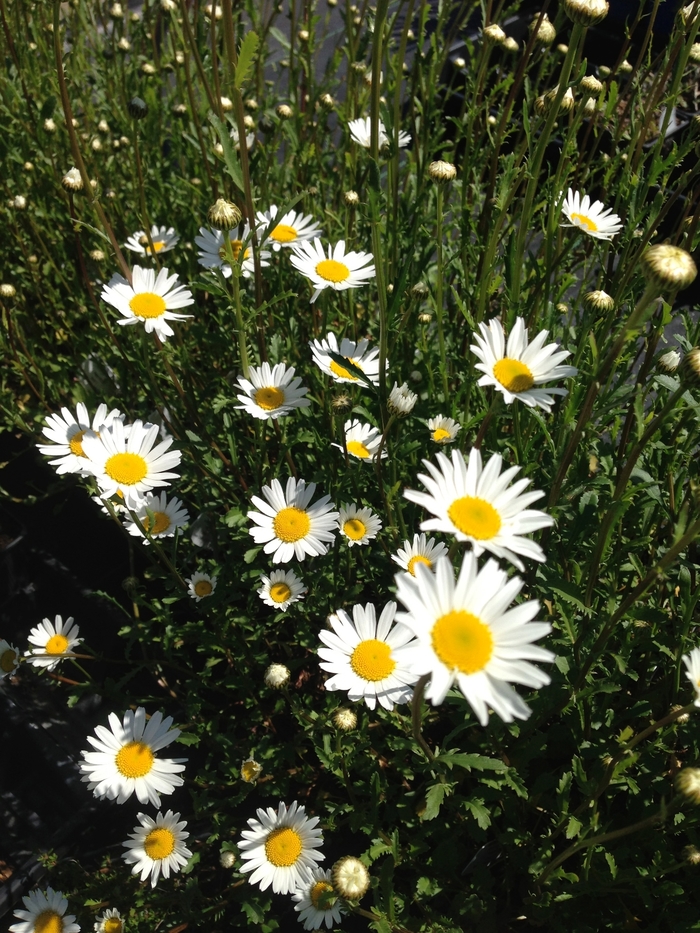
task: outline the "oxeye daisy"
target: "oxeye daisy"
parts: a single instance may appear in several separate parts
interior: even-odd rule
[[[185,831],[186,821],[178,822],[180,814],[169,810],[164,814],[159,812],[154,819],[142,813],[136,814],[141,826],[134,827],[135,831],[130,834],[130,840],[121,844],[129,850],[121,856],[129,864],[133,864],[132,874],[141,876],[139,880],[144,881],[151,875],[151,886],[155,888],[160,874],[167,880],[171,872],[176,873],[186,864],[193,853],[183,844],[190,834]]]
[[[168,486],[171,479],[179,477],[177,473],[171,472],[172,468],[180,465],[181,451],[169,449],[174,441],[170,437],[153,446],[159,434],[159,426],[138,420],[131,425],[128,432],[119,420],[115,420],[110,428],[97,434],[90,432],[83,437],[83,448],[88,460],[85,470],[95,476],[103,498],[109,498],[119,492],[128,508],[137,509],[142,505],[145,494],[157,487]]]
[[[239,377],[238,384],[245,394],[240,394],[236,397],[244,404],[235,407],[241,408],[254,417],[261,419],[271,418],[276,419],[287,415],[295,409],[310,406],[310,401],[304,397],[308,389],[302,386],[300,377],[295,378],[295,367],[287,368],[283,362],[271,367],[269,363],[263,362],[260,367],[250,368],[249,379]]]
[[[115,908],[109,908],[95,919],[94,928],[95,933],[123,933],[124,924],[121,918],[119,910]]]
[[[248,242],[250,235],[250,226],[246,223],[243,227],[241,232],[214,230],[201,227],[199,233],[195,238],[195,242],[199,248],[198,261],[200,265],[208,269],[217,268],[227,279],[232,273],[228,251],[225,245],[225,236],[229,238],[232,256],[235,262],[239,262],[241,267],[241,275],[245,278],[250,278],[254,273],[255,268],[252,248],[249,244],[244,247]],[[269,260],[272,254],[267,250],[259,250],[258,254],[261,267],[266,267],[270,265]],[[240,250],[244,250],[242,258]]]
[[[437,453],[438,467],[424,460],[430,475],[418,474],[428,493],[405,489],[404,495],[437,517],[420,523],[421,531],[441,531],[455,535],[459,541],[469,541],[477,557],[487,550],[499,558],[505,558],[520,569],[524,569],[518,554],[540,562],[546,559],[540,546],[523,535],[554,524],[554,520],[544,512],[528,509],[528,505],[545,495],[540,491],[522,492],[531,482],[523,478],[509,486],[521,467],[512,467],[501,473],[502,457],[495,453],[483,468],[480,451],[473,448],[466,463],[460,450],[453,450],[451,462],[443,453]]]
[[[375,460],[382,441],[382,434],[378,429],[366,423],[363,423],[356,419],[346,421],[344,426],[345,436],[345,448],[348,454],[360,460]],[[382,459],[388,456],[385,445],[380,453]],[[343,449],[342,445],[333,443],[333,446]]]
[[[153,245],[153,253],[157,255],[171,250],[178,244],[179,238],[173,227],[158,226],[154,224],[151,228],[151,241]],[[142,256],[151,256],[151,248],[145,231],[139,230],[126,240],[125,248]]]
[[[229,134],[236,150],[240,150],[240,138],[238,128],[234,126],[231,129]],[[255,132],[250,133],[246,133],[245,138],[246,146],[247,150],[251,150],[256,140]]]
[[[384,708],[391,711],[395,704],[408,702],[413,694],[412,686],[418,678],[406,666],[397,660],[396,649],[411,643],[414,638],[410,630],[399,624],[393,625],[397,605],[392,600],[386,604],[377,622],[375,606],[371,603],[353,606],[353,620],[342,608],[328,618],[332,631],[321,631],[319,637],[325,646],[318,649],[320,668],[334,675],[325,682],[326,690],[346,690],[351,701],[364,701],[370,710],[375,710],[377,702]]]
[[[451,418],[440,415],[428,420],[428,427],[431,433],[431,440],[441,445],[445,445],[453,442],[461,428],[460,424]]]
[[[323,289],[330,288],[337,291],[360,287],[375,276],[375,267],[372,261],[372,254],[363,252],[345,251],[345,241],[341,240],[333,247],[329,244],[325,254],[320,239],[316,238],[312,241],[305,241],[294,245],[290,260],[293,266],[311,281],[315,289],[310,301],[314,302]]]
[[[79,629],[71,616],[64,623],[60,615],[56,615],[54,623],[45,617],[40,624],[31,630],[28,640],[35,647],[24,654],[33,666],[45,668],[51,672],[63,659],[71,656],[75,648],[82,640],[79,636]]]
[[[262,586],[257,592],[264,603],[280,611],[284,611],[293,603],[302,599],[307,590],[300,578],[291,570],[276,570],[271,572],[270,576],[261,575]]]
[[[295,902],[295,911],[299,912],[299,921],[303,922],[305,930],[313,931],[321,929],[324,924],[329,929],[335,924],[340,923],[342,915],[346,912],[333,887],[331,879],[331,871],[315,868],[306,877],[304,881],[292,895]]]
[[[583,196],[569,188],[561,210],[567,219],[568,223],[561,222],[560,226],[575,226],[594,238],[609,240],[621,230],[623,225],[619,216],[613,213],[611,209],[604,209],[602,202],[598,201],[592,203],[588,194]]]
[[[188,594],[198,602],[212,595],[216,587],[217,581],[217,577],[201,572],[195,572],[192,576],[185,581],[188,586]]]
[[[309,343],[314,361],[323,372],[331,376],[336,382],[362,384],[357,375],[332,358],[331,353],[346,358],[356,367],[375,385],[379,385],[379,348],[369,349],[369,343],[365,338],[356,343],[346,338],[342,339],[339,346],[335,335],[330,331],[322,341],[315,340]]]
[[[165,492],[158,494],[147,493],[144,502],[135,512],[141,524],[151,537],[155,538],[170,537],[175,535],[177,529],[181,528],[189,522],[190,518],[188,511],[183,507],[180,499],[172,497],[169,501]],[[150,543],[141,530],[136,522],[132,520],[126,524],[126,528],[130,535],[143,538],[145,546]]]
[[[105,797],[123,804],[134,792],[141,803],[149,802],[156,807],[160,806],[160,793],[170,794],[184,782],[178,773],[184,770],[187,759],[159,759],[155,753],[173,742],[181,734],[178,728],[171,729],[173,719],[157,711],[146,722],[146,710],[139,706],[135,711],[127,709],[121,723],[114,712],[109,715],[110,730],[99,724],[95,730],[97,737],[88,736],[88,741],[96,751],[82,751],[84,760],[80,765],[83,780],[96,797]]]
[[[116,323],[123,325],[135,325],[142,322],[147,333],[155,332],[162,342],[175,333],[167,322],[171,320],[181,321],[192,317],[192,315],[174,313],[179,309],[194,304],[194,299],[190,290],[178,284],[178,274],[169,275],[168,269],[163,268],[157,274],[154,270],[133,266],[131,286],[122,276],[115,274],[108,284],[104,286],[101,295],[102,299],[117,309],[123,318]]]
[[[435,562],[441,557],[448,555],[448,548],[442,543],[436,543],[434,538],[426,539],[425,533],[414,534],[413,542],[404,541],[404,546],[398,551],[396,555],[392,555],[392,560],[412,576],[415,576],[415,569],[418,564],[423,564],[430,569],[434,569]]]
[[[440,558],[433,574],[423,565],[417,565],[415,578],[407,574],[397,574],[397,597],[406,609],[396,617],[416,638],[416,644],[396,651],[399,662],[405,664],[416,677],[430,675],[425,697],[435,705],[442,703],[449,689],[456,683],[468,701],[482,726],[487,725],[490,707],[505,721],[528,718],[531,710],[509,684],[516,683],[537,689],[549,683],[550,677],[529,662],[555,660],[552,653],[531,643],[552,631],[549,624],[532,621],[539,611],[539,602],[532,600],[507,609],[520,592],[524,583],[517,577],[509,578],[492,559],[479,571],[476,555],[467,553],[456,581],[450,559]]]
[[[367,507],[359,508],[354,504],[347,504],[339,508],[339,531],[347,540],[348,546],[369,544],[370,540],[374,538],[382,527],[381,519]]]
[[[75,915],[65,914],[68,903],[62,892],[53,890],[49,885],[45,892],[35,889],[21,899],[26,909],[15,909],[14,914],[21,922],[11,925],[8,930],[12,933],[80,933],[80,925],[75,922]]]
[[[124,416],[117,408],[108,411],[106,404],[100,404],[92,420],[86,407],[82,402],[77,405],[76,416],[67,408],[61,408],[61,414],[51,414],[46,419],[46,425],[41,432],[53,443],[36,445],[41,453],[56,458],[49,461],[58,474],[69,473],[86,473],[87,458],[82,446],[82,441],[86,431],[91,430],[97,434],[102,429],[110,426],[115,419],[123,420]]]
[[[281,801],[276,812],[273,808],[257,809],[257,819],[252,818],[248,820],[249,829],[242,831],[242,839],[237,843],[244,863],[241,867],[242,872],[252,872],[249,883],[258,884],[262,892],[271,886],[274,893],[289,894],[298,889],[304,882],[308,872],[316,867],[316,863],[321,861],[326,857],[318,850],[323,843],[322,831],[317,827],[319,817],[306,817],[305,808],[294,801],[289,808]]]
[[[474,335],[475,345],[469,347],[481,362],[474,367],[484,373],[477,383],[482,386],[491,384],[502,393],[507,405],[517,399],[530,408],[538,406],[547,412],[551,411],[555,395],[564,396],[568,390],[556,387],[540,388],[542,383],[576,376],[578,371],[576,367],[560,364],[570,355],[570,351],[560,349],[557,343],[545,344],[549,331],[543,330],[529,344],[527,327],[523,318],[518,317],[506,342],[503,328],[499,319],[492,319],[488,324],[480,323],[481,336]]]
[[[255,523],[249,532],[257,544],[264,544],[264,552],[272,555],[272,563],[286,563],[295,556],[299,561],[308,556],[321,556],[327,552],[329,544],[334,540],[337,524],[338,512],[333,511],[334,505],[327,494],[311,504],[317,485],[289,477],[284,491],[278,479],[273,479],[270,486],[263,486],[263,499],[253,495],[252,502],[259,511],[248,511],[248,517]]]
[[[348,129],[354,142],[365,148],[369,149],[371,145],[371,121],[369,117],[364,118],[359,118],[348,122]],[[378,128],[379,144],[379,148],[381,149],[387,146],[389,142],[385,126],[380,119]],[[399,130],[398,141],[398,147],[403,148],[409,145],[411,138],[409,134]]]
[[[303,215],[292,210],[283,215],[278,219],[278,209],[276,205],[271,205],[269,211],[256,213],[256,221],[260,235],[276,220],[276,225],[271,229],[268,238],[273,250],[277,252],[284,247],[292,248],[294,244],[313,239],[320,236],[321,230],[319,226],[313,219],[311,215]]]
[[[693,705],[700,707],[700,648],[696,647],[688,655],[684,655],[682,659],[686,667],[686,676],[693,686],[696,693],[696,698]]]
[[[20,655],[18,650],[12,645],[4,639],[0,639],[0,680],[13,674],[19,666],[20,660]]]

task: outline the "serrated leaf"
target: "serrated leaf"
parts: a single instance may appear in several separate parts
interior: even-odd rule
[[[576,817],[572,815],[569,819],[566,831],[566,839],[572,839],[579,835],[580,831],[582,827],[582,823]]]
[[[465,800],[464,804],[476,819],[478,824],[481,829],[487,829],[491,824],[490,814],[484,803],[483,799],[476,798],[471,800]]]
[[[210,112],[209,119],[216,131],[224,152],[224,160],[227,171],[234,183],[240,191],[244,191],[244,186],[242,173],[234,147],[232,145],[227,123],[220,120],[214,113]]]
[[[253,30],[246,34],[241,43],[238,55],[238,60],[235,72],[235,85],[240,90],[243,86],[260,44],[259,38]]]
[[[483,770],[506,771],[508,766],[502,760],[489,758],[478,754],[472,754],[447,752],[438,756],[437,761],[444,761],[450,768],[456,765],[464,768],[470,772],[473,768],[477,770]]]
[[[426,806],[421,816],[421,820],[426,821],[434,819],[438,814],[444,799],[452,793],[453,784],[439,783],[430,787],[426,794]]]

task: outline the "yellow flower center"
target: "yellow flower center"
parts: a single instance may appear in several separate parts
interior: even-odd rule
[[[62,916],[52,910],[46,910],[39,914],[34,921],[33,928],[34,933],[62,933],[63,927],[63,920]]]
[[[146,837],[144,843],[144,848],[147,855],[154,860],[160,860],[168,857],[173,851],[175,847],[175,838],[173,832],[162,826],[151,831]]]
[[[201,598],[207,596],[211,595],[213,588],[211,583],[207,580],[201,580],[194,584],[194,590],[196,595]]]
[[[156,511],[152,513],[154,517],[153,525],[152,528],[150,519],[147,515],[142,521],[145,530],[150,532],[151,535],[158,535],[167,531],[171,525],[171,520],[166,512]]]
[[[276,867],[290,867],[296,863],[302,852],[302,841],[300,835],[294,830],[288,827],[271,830],[265,842],[265,852],[268,861]]]
[[[357,517],[346,520],[343,526],[343,531],[347,537],[354,541],[359,541],[367,534],[367,526],[359,519]]]
[[[122,933],[123,924],[121,920],[115,917],[112,917],[103,922],[103,929],[104,933]]]
[[[53,655],[62,655],[66,650],[68,646],[68,640],[63,634],[56,634],[49,638],[45,646],[45,653]]]
[[[597,224],[588,216],[578,213],[571,213],[571,220],[588,231],[591,232],[597,232],[599,228]]]
[[[415,576],[415,568],[417,564],[425,564],[429,569],[432,567],[432,563],[429,559],[422,555],[416,555],[410,559],[407,566],[408,571],[411,575]]]
[[[310,899],[315,909],[324,911],[332,909],[336,899],[334,895],[334,890],[332,886],[329,882],[321,880],[316,882],[312,887],[309,894]]]
[[[444,428],[436,428],[432,433],[432,439],[434,442],[441,443],[447,439],[451,438],[451,433]]]
[[[275,602],[279,604],[283,603],[291,597],[292,593],[290,587],[282,581],[278,581],[271,586],[269,592],[271,599]]]
[[[448,516],[460,532],[477,540],[488,540],[494,538],[499,532],[501,525],[500,515],[490,503],[478,497],[466,496],[454,501],[447,511]]]
[[[278,409],[285,402],[285,396],[284,391],[279,388],[274,386],[259,388],[255,393],[255,401],[259,407],[266,411],[270,411]]]
[[[346,281],[350,275],[350,270],[345,264],[332,259],[324,259],[316,265],[315,269],[318,276],[329,282],[337,283]]]
[[[391,657],[391,649],[389,645],[376,639],[368,639],[359,643],[350,657],[350,665],[355,674],[366,681],[373,682],[382,681],[392,673],[396,666],[396,662]]]
[[[287,542],[295,542],[305,537],[309,533],[311,524],[307,512],[295,507],[286,507],[278,512],[273,521],[273,529],[277,538],[282,541]]]
[[[494,377],[510,392],[515,393],[527,391],[534,385],[534,379],[531,371],[525,364],[518,360],[507,358],[503,358],[495,363],[493,369]]]
[[[80,430],[71,437],[68,443],[71,453],[80,457],[86,458],[82,445],[82,440],[85,434],[85,430]]]
[[[165,241],[159,240],[155,240],[153,243],[153,253],[159,253],[166,246]],[[149,252],[150,250],[150,246],[147,246],[146,251]]]
[[[437,619],[433,626],[431,634],[432,646],[439,659],[451,670],[457,669],[466,674],[472,674],[481,670],[488,664],[493,652],[493,639],[489,627],[477,617],[464,610],[453,610]]]
[[[148,466],[144,458],[140,455],[128,452],[123,452],[110,456],[104,465],[105,473],[118,484],[128,486],[135,485],[145,478],[148,471]]]
[[[141,292],[134,295],[129,302],[129,306],[135,316],[145,319],[150,319],[162,316],[166,310],[166,304],[164,300],[161,296],[154,293],[146,292]]]
[[[329,367],[334,374],[340,378],[347,379],[354,381],[358,381],[356,376],[348,370],[338,364],[334,361],[330,361]],[[359,368],[362,369],[360,365],[356,360],[352,359],[351,362]]]
[[[347,442],[347,451],[352,455],[362,459],[369,458],[371,455],[369,449],[361,441],[352,440]]]
[[[289,225],[283,224],[279,224],[273,230],[270,235],[270,238],[280,243],[291,243],[299,237],[295,228]]]
[[[139,778],[148,774],[152,769],[154,758],[151,748],[143,742],[133,741],[123,746],[115,756],[115,763],[118,770],[125,778]]]
[[[7,649],[0,657],[0,669],[5,673],[11,673],[15,668],[17,656],[17,652],[11,649]]]
[[[243,244],[242,240],[236,239],[229,240],[234,261],[238,263]],[[219,248],[219,256],[222,260],[229,261],[230,257],[225,244]],[[243,258],[248,259],[250,255],[250,248],[246,248]]]

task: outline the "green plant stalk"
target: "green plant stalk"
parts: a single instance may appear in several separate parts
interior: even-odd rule
[[[447,362],[443,321],[443,273],[444,275],[442,240],[443,235],[442,226],[443,204],[444,194],[442,185],[438,184],[437,189],[436,241],[437,259],[436,298],[435,296],[437,326],[440,355],[440,370],[442,378],[443,390],[445,404],[449,399],[448,370]]]
[[[146,204],[144,179],[140,151],[138,127],[136,121],[133,122],[135,164],[136,164],[140,206],[144,230],[150,251],[150,257],[155,263],[158,269],[160,266],[160,262],[155,250],[151,233],[151,226]]]
[[[236,323],[238,339],[240,362],[244,378],[248,380],[250,376],[250,370],[246,339],[246,331],[242,313],[239,278],[237,272],[235,260],[233,260],[232,251],[229,237],[228,242],[228,251],[231,255],[227,257],[231,266],[232,272],[232,285],[234,301],[234,310],[236,318]]]
[[[214,94],[206,77],[203,66],[192,31],[188,16],[187,0],[180,0],[180,11],[183,25],[189,47],[191,50],[200,79],[208,100],[210,108],[214,113],[218,113],[217,104]]]
[[[430,762],[435,761],[435,756],[423,736],[421,728],[423,695],[426,686],[430,679],[430,674],[425,674],[420,677],[415,686],[411,703],[412,717],[411,715],[413,737],[415,741],[423,751]]]

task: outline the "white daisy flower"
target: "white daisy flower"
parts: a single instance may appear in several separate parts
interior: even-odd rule
[[[348,454],[360,460],[375,460],[382,440],[382,433],[376,428],[366,423],[363,423],[356,419],[346,421],[344,426],[345,436],[345,444]],[[382,459],[388,455],[384,445],[381,454]],[[343,449],[342,445],[334,443],[332,446]]]
[[[242,872],[253,872],[249,880],[251,884],[258,884],[262,892],[271,886],[274,893],[289,894],[298,889],[304,882],[308,872],[316,867],[316,863],[325,859],[323,853],[316,851],[323,843],[322,831],[317,828],[319,817],[307,818],[304,807],[294,801],[289,808],[281,801],[276,813],[273,808],[257,809],[257,820],[251,817],[248,822],[249,829],[242,831],[242,839],[237,843],[244,863],[241,867]]]
[[[415,569],[417,564],[423,564],[433,571],[436,560],[448,554],[448,548],[442,543],[436,543],[434,538],[426,539],[425,533],[414,534],[413,542],[405,541],[403,546],[396,555],[392,555],[392,560],[411,576],[415,576]]]
[[[369,149],[371,145],[371,119],[368,117],[364,118],[359,118],[348,122],[348,127],[351,137],[356,143],[365,148]],[[389,139],[387,135],[385,126],[380,119],[378,128],[379,142],[379,148],[382,149],[388,145]],[[409,145],[411,138],[410,134],[400,131],[398,137],[398,147],[403,148]]]
[[[134,792],[141,804],[149,802],[156,807],[161,806],[160,793],[169,794],[184,783],[178,772],[184,771],[186,759],[158,759],[155,753],[173,742],[181,734],[178,728],[171,729],[172,717],[163,718],[161,711],[155,712],[147,722],[145,708],[139,707],[135,710],[126,710],[121,724],[115,712],[109,714],[110,730],[99,724],[95,730],[97,738],[88,735],[87,740],[96,751],[81,751],[84,761],[80,763],[82,778],[95,797],[105,797],[123,804]]]
[[[322,341],[315,340],[309,343],[314,361],[321,370],[339,383],[347,383],[362,384],[361,380],[352,372],[337,362],[330,356],[330,352],[347,359],[356,367],[362,371],[369,381],[374,385],[379,385],[379,348],[369,349],[369,340],[363,339],[356,343],[346,338],[341,339],[340,346],[334,333],[330,332]]]
[[[17,648],[16,648],[4,639],[0,639],[0,680],[13,674],[19,666],[20,660],[20,654]]]
[[[295,367],[287,367],[281,362],[272,367],[268,362],[263,362],[260,367],[252,367],[249,372],[250,380],[239,377],[238,384],[245,394],[241,394],[236,397],[244,404],[235,407],[243,409],[253,417],[261,419],[271,418],[276,419],[287,415],[297,408],[310,406],[310,401],[304,397],[308,389],[302,386],[300,377],[295,378]]]
[[[116,408],[108,412],[106,404],[100,404],[92,420],[86,407],[81,401],[77,406],[75,417],[66,407],[61,409],[61,415],[51,414],[46,419],[46,425],[41,431],[52,443],[48,445],[44,444],[36,445],[42,454],[57,458],[48,462],[55,467],[58,474],[69,473],[86,473],[87,458],[82,446],[82,440],[86,431],[91,430],[99,434],[100,430],[110,426],[115,419],[124,420],[124,415]]]
[[[188,585],[188,595],[193,598],[198,602],[212,595],[216,587],[218,578],[202,572],[195,572],[192,576],[185,581]]]
[[[560,364],[570,355],[570,351],[560,349],[557,343],[545,344],[549,331],[543,330],[529,343],[524,318],[518,317],[506,342],[503,328],[500,321],[494,318],[488,324],[480,323],[481,336],[474,335],[475,344],[469,347],[481,362],[474,367],[484,373],[477,383],[481,386],[492,385],[503,394],[506,403],[511,404],[516,398],[529,407],[539,407],[549,412],[555,400],[553,395],[565,396],[569,391],[563,388],[540,388],[542,383],[576,376],[578,372],[576,367]]]
[[[193,853],[183,844],[190,834],[185,831],[186,821],[177,822],[181,814],[168,810],[165,814],[158,812],[155,819],[142,813],[136,814],[141,826],[134,827],[135,832],[130,834],[130,840],[121,844],[129,850],[121,855],[127,864],[133,864],[132,874],[141,875],[140,880],[144,881],[151,875],[151,886],[155,888],[160,874],[167,880],[171,872],[176,873],[186,864]]]
[[[277,252],[284,247],[292,247],[297,243],[313,239],[321,235],[321,228],[313,219],[311,215],[304,215],[292,210],[283,215],[272,229],[268,238],[273,250]],[[278,211],[277,205],[272,204],[269,211],[256,213],[256,222],[261,235],[277,217]]]
[[[179,465],[181,458],[180,450],[169,450],[174,440],[170,437],[153,446],[159,434],[159,426],[137,420],[130,427],[128,433],[120,421],[116,419],[109,429],[103,430],[98,435],[91,432],[84,435],[82,445],[88,460],[85,470],[95,476],[103,498],[108,498],[120,492],[128,508],[137,509],[142,505],[145,495],[154,488],[170,485],[169,481],[179,476],[170,469]]]
[[[240,138],[238,128],[234,126],[231,129],[229,134],[236,150],[240,150]],[[256,141],[256,137],[254,132],[246,133],[245,139],[247,151],[251,149]]]
[[[696,647],[688,655],[684,655],[682,659],[686,667],[686,676],[693,686],[696,693],[696,698],[693,705],[700,707],[700,648]]]
[[[441,445],[445,445],[453,442],[462,426],[456,421],[448,417],[439,414],[437,417],[429,419],[428,423],[428,427],[431,433],[431,440]]]
[[[73,617],[69,617],[64,624],[61,615],[56,615],[54,623],[45,617],[39,625],[31,629],[28,642],[36,647],[24,653],[32,666],[43,667],[51,671],[64,659],[71,656],[75,648],[82,640],[79,636],[79,628],[74,622]]]
[[[115,908],[109,908],[96,918],[94,924],[94,929],[95,933],[123,933],[124,923],[121,918],[119,910]]]
[[[349,548],[355,545],[366,545],[375,537],[382,527],[382,523],[378,516],[370,509],[365,507],[361,508],[354,504],[347,504],[339,508],[339,532],[347,539]]]
[[[419,677],[397,660],[396,650],[412,642],[413,636],[410,630],[398,623],[392,627],[397,607],[396,602],[390,601],[385,606],[378,621],[373,603],[352,606],[353,619],[342,608],[328,618],[332,631],[322,630],[318,636],[325,646],[318,649],[320,668],[334,675],[325,682],[326,690],[346,690],[351,701],[364,701],[369,709],[374,710],[378,700],[383,709],[392,710],[395,704],[407,703],[413,696],[412,686]]]
[[[65,915],[68,903],[62,892],[53,890],[49,885],[45,892],[35,889],[21,899],[26,909],[15,909],[14,914],[21,922],[13,924],[9,928],[10,933],[80,933],[80,925],[75,922],[75,915]]]
[[[417,644],[396,651],[398,662],[405,665],[416,677],[431,674],[425,696],[435,705],[442,703],[449,689],[456,682],[482,725],[487,725],[490,707],[505,721],[528,718],[531,710],[509,684],[516,683],[537,689],[549,683],[550,677],[528,661],[554,661],[553,653],[531,643],[552,631],[549,624],[531,621],[539,612],[539,602],[532,600],[506,610],[522,589],[523,581],[516,577],[510,578],[491,558],[479,572],[475,553],[466,553],[457,581],[448,558],[439,558],[434,574],[424,565],[417,565],[415,578],[407,574],[396,575],[397,596],[406,608],[396,618],[416,636]]]
[[[260,579],[262,584],[261,588],[256,591],[265,604],[283,612],[293,603],[302,599],[307,590],[300,578],[291,570],[276,570],[271,572],[270,576],[262,575]]]
[[[334,247],[329,244],[325,254],[319,237],[309,241],[303,241],[294,245],[290,260],[293,266],[311,281],[316,288],[309,302],[314,303],[321,291],[327,288],[339,291],[362,286],[375,276],[375,269],[372,254],[363,252],[345,251],[345,240],[340,240]]]
[[[303,884],[299,886],[292,896],[295,903],[294,910],[299,913],[299,921],[304,923],[304,929],[310,931],[319,930],[325,925],[329,929],[340,922],[345,909],[333,887],[331,880],[331,871],[315,868],[306,877]]]
[[[563,226],[575,226],[594,238],[609,240],[620,232],[623,225],[619,216],[613,213],[611,209],[603,209],[603,204],[599,201],[591,202],[589,195],[584,195],[582,199],[580,194],[569,188],[561,210],[569,222],[559,224]]]
[[[146,333],[155,332],[163,342],[174,333],[167,320],[183,321],[193,316],[175,313],[176,310],[194,304],[194,299],[190,290],[178,284],[178,274],[169,275],[169,269],[163,268],[157,273],[153,270],[134,266],[132,273],[132,286],[121,276],[115,273],[108,285],[104,286],[101,295],[102,299],[116,308],[124,318],[116,323],[124,326],[144,323]]]
[[[248,517],[256,524],[249,532],[257,544],[264,544],[264,552],[272,555],[272,563],[286,563],[296,555],[297,560],[302,560],[307,556],[322,556],[328,551],[328,544],[333,542],[337,525],[338,512],[332,511],[334,507],[329,495],[323,496],[311,506],[310,502],[316,490],[316,484],[294,479],[290,476],[284,492],[278,479],[273,479],[270,486],[263,486],[263,499],[253,495],[252,502],[260,511],[248,511]]]
[[[195,236],[195,242],[199,248],[198,259],[199,264],[207,269],[218,268],[226,278],[231,277],[232,271],[225,245],[225,232],[201,227],[199,236]],[[229,238],[234,261],[240,262],[241,274],[244,278],[249,278],[254,274],[255,268],[252,247],[246,244],[241,260],[240,253],[250,236],[250,228],[246,222],[241,232],[236,235],[231,231],[226,232]],[[266,267],[270,265],[269,260],[272,254],[267,250],[259,250],[258,254],[261,267]]]
[[[411,391],[405,382],[400,387],[396,382],[390,393],[387,404],[389,411],[398,417],[405,417],[413,410],[418,398],[417,394]]]
[[[158,226],[154,224],[151,228],[151,238],[154,255],[169,251],[175,247],[180,239],[173,227]],[[142,256],[151,256],[151,249],[145,231],[140,230],[130,236],[124,245],[126,249],[137,253]]]
[[[418,474],[428,493],[405,489],[404,496],[438,517],[420,523],[421,531],[440,531],[455,535],[459,541],[469,541],[477,558],[486,550],[498,557],[507,559],[522,571],[524,567],[517,554],[539,561],[546,559],[540,546],[523,535],[554,524],[553,518],[543,512],[526,508],[545,494],[539,490],[523,491],[531,482],[527,478],[508,485],[521,469],[517,465],[501,473],[502,457],[495,453],[483,468],[480,451],[475,448],[470,451],[468,465],[459,450],[453,450],[451,462],[443,453],[437,453],[438,467],[433,466],[428,460],[422,460],[431,475]]]
[[[169,501],[165,492],[158,494],[147,493],[144,502],[135,512],[141,524],[153,538],[173,537],[178,529],[183,527],[191,520],[188,512],[184,507],[180,499],[172,497]],[[143,538],[143,542],[146,546],[151,542],[143,534],[136,522],[132,520],[126,524],[126,528],[130,535]]]

